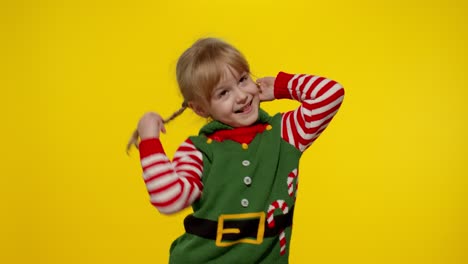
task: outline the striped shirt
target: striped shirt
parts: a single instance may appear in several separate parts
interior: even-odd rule
[[[144,179],[150,198],[151,203],[163,214],[169,214],[177,212],[191,205],[201,195],[203,188],[201,177],[203,172],[203,159],[202,154],[188,138],[176,151],[172,163],[166,155],[159,139],[153,138],[143,140],[140,144],[140,156]],[[337,112],[344,98],[344,88],[335,81],[322,77],[312,75],[300,74],[294,75],[280,72],[275,79],[274,94],[276,99],[293,99],[302,103],[297,109],[283,114],[281,124],[281,138],[303,152],[320,136]]]

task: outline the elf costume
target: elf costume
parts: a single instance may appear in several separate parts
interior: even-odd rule
[[[297,187],[299,160],[304,150],[309,147],[327,126],[340,107],[344,96],[344,89],[336,82],[322,77],[307,75],[294,75],[280,72],[275,80],[274,91],[276,99],[284,98],[295,99],[301,102],[301,106],[293,111],[271,117],[260,109],[258,121],[250,127],[233,128],[217,121],[212,121],[201,129],[198,136],[189,137],[177,150],[172,163],[166,156],[159,139],[145,139],[140,144],[140,153],[145,182],[153,205],[162,213],[167,214],[177,212],[191,205],[194,213],[186,217],[184,224],[186,232],[172,243],[169,263],[288,263],[289,247]]]

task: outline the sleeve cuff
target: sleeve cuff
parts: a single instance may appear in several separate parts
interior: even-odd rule
[[[163,147],[159,138],[149,138],[141,141],[139,145],[140,159],[142,159],[153,154],[160,153],[166,154],[165,153]]]
[[[290,79],[294,77],[294,75],[283,72],[279,72],[276,77],[274,85],[274,95],[276,99],[281,99],[285,98],[290,99],[292,98],[290,92],[288,88],[288,83]]]

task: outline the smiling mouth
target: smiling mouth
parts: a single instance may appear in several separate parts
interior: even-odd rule
[[[238,114],[241,113],[248,113],[250,112],[252,108],[252,104],[253,100],[250,101],[250,102],[243,107],[235,111],[234,113]]]

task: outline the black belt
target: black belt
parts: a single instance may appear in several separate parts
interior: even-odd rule
[[[264,227],[263,237],[272,237],[277,236],[287,227],[291,226],[293,217],[294,207],[291,207],[288,213],[274,216],[274,227],[270,228],[268,225],[264,212],[252,214],[264,214],[260,217],[256,216],[242,219],[238,219],[240,215],[248,215],[250,214],[228,215],[219,216],[222,222],[220,228],[220,222],[206,219],[198,218],[191,215],[187,216],[184,221],[185,231],[188,233],[212,240],[220,239],[218,230],[225,230],[236,229],[239,231],[235,233],[227,232],[223,232],[222,237],[222,241],[231,241],[240,240],[244,238],[253,238],[258,237],[260,226],[263,225]],[[266,219],[260,224],[261,218]],[[229,216],[235,216],[236,219],[233,219]]]

